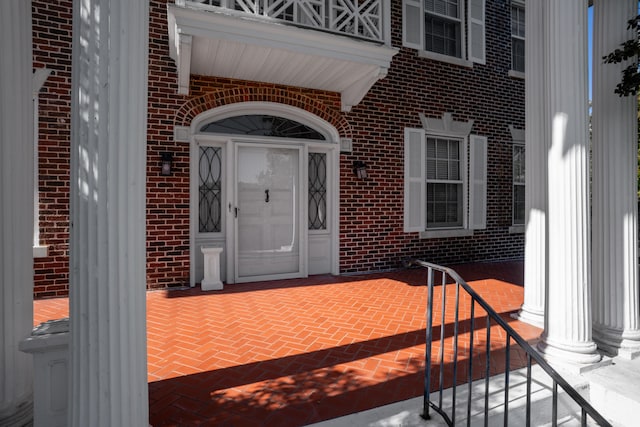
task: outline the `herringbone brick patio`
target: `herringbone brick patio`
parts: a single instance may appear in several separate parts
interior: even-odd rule
[[[150,420],[153,426],[299,426],[356,412],[421,395],[424,375],[426,288],[424,270],[405,270],[395,272],[358,276],[316,276],[305,279],[229,285],[223,291],[203,292],[198,289],[148,292],[147,297],[148,365]],[[522,262],[455,265],[462,277],[528,340],[536,339],[541,330],[509,318],[510,313],[517,311],[523,302]],[[68,315],[67,299],[35,300],[35,323]],[[491,365],[493,374],[504,371],[504,337],[497,328],[492,328]],[[451,385],[453,351],[451,317],[447,314],[443,354],[445,381]],[[462,297],[460,345],[469,342],[469,300]],[[484,368],[482,350],[477,348],[473,377],[480,377]],[[474,343],[482,342],[486,338],[481,321],[474,330]],[[523,359],[512,348],[511,367],[522,367]],[[457,374],[464,381],[467,373],[464,366]],[[437,287],[434,301],[438,307],[441,295]],[[469,351],[461,350],[457,357],[467,359]],[[476,309],[476,319],[485,314]],[[433,330],[437,339],[440,333],[439,327]],[[447,294],[447,306],[454,298]],[[437,344],[433,353],[438,356]]]

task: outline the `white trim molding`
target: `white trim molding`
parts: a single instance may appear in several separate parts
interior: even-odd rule
[[[525,130],[516,128],[512,125],[509,125],[509,130],[511,134],[512,138],[512,142],[518,144],[524,144],[525,142]]]
[[[170,57],[176,61],[178,72],[178,93],[188,94],[190,74],[194,74],[239,79],[331,91],[341,93],[343,111],[347,111],[359,103],[377,81],[385,77],[393,56],[400,50],[385,45],[298,27],[265,22],[222,9],[204,10],[184,5],[168,4],[168,28]]]
[[[461,138],[465,138],[469,136],[474,122],[472,119],[465,122],[455,121],[453,119],[452,113],[446,111],[441,118],[442,119],[426,117],[423,113],[419,113],[419,117],[426,132],[446,136]]]
[[[177,142],[189,142],[190,140],[190,128],[186,126],[174,126],[174,140]]]
[[[33,162],[34,166],[33,170],[34,176],[33,186],[34,208],[33,233],[33,258],[43,258],[48,256],[48,247],[40,244],[39,200],[39,107],[39,93],[48,78],[52,73],[52,69],[43,68],[39,68],[34,70],[32,78],[33,88],[33,137],[34,145]]]

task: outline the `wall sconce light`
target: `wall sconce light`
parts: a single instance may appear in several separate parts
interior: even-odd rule
[[[368,177],[367,168],[367,164],[362,161],[355,161],[353,163],[353,167],[354,173],[358,179],[367,179]]]
[[[164,176],[170,176],[172,173],[172,164],[173,154],[170,152],[162,152],[161,155],[161,175]]]

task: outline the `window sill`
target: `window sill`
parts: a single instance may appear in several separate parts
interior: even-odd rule
[[[33,258],[43,258],[48,256],[48,246],[33,246]]]
[[[525,228],[524,225],[514,225],[510,227],[509,228],[509,234],[522,234],[525,232]]]
[[[513,70],[509,70],[508,74],[509,76],[510,77],[520,79],[525,79],[525,73],[523,72]]]
[[[473,230],[465,229],[444,229],[440,230],[432,230],[424,231],[420,232],[420,238],[423,239],[441,238],[462,237],[473,236],[474,233]]]
[[[434,52],[419,50],[418,52],[418,56],[424,58],[431,59],[452,64],[469,68],[473,68],[473,62],[463,59],[446,55],[440,54]]]

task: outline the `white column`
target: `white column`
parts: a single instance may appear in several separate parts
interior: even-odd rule
[[[619,47],[621,43],[634,37],[634,32],[627,30],[627,21],[637,15],[637,0],[595,0],[594,5],[593,54],[593,108],[592,112],[593,148],[593,332],[598,346],[608,353],[626,356],[640,355],[640,321],[638,280],[637,225],[637,121],[635,96],[619,97],[614,91],[621,78],[622,71],[628,64],[603,64],[602,57]]]
[[[526,38],[525,61],[526,72],[525,89],[525,208],[526,214],[524,280],[524,302],[518,315],[519,320],[541,327],[544,325],[546,276],[546,232],[547,190],[546,172],[547,168],[547,144],[549,132],[545,126],[544,115],[544,56],[543,1],[530,1],[526,4],[525,17]]]
[[[19,342],[31,334],[33,323],[33,138],[31,0],[11,0],[0,3],[0,259],[0,400],[0,426],[21,426],[31,422],[33,409],[32,393],[33,389],[32,356],[18,351]]]
[[[74,2],[71,151],[70,305],[70,389],[69,426],[148,426],[148,394],[146,358],[145,241],[145,204],[148,36],[149,2],[118,0],[79,0]]]
[[[548,358],[578,364],[594,363],[600,360],[591,332],[590,257],[589,178],[587,43],[587,2],[583,0],[544,0],[545,52],[545,126],[551,130],[548,152],[548,202],[547,219],[548,257],[547,314],[540,349]]]

